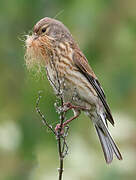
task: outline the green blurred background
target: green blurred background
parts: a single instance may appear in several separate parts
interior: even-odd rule
[[[0,3],[0,180],[57,180],[58,156],[56,142],[55,138],[44,128],[40,119],[35,110],[35,106],[37,95],[39,90],[43,90],[43,97],[40,105],[42,110],[51,124],[55,126],[57,122],[58,118],[54,107],[55,97],[51,88],[46,78],[45,74],[39,77],[34,76],[26,70],[24,59],[25,48],[24,47],[24,37],[32,28],[37,21],[46,16],[50,17],[54,17],[59,13],[57,19],[62,21],[70,30],[73,36],[88,59],[103,86],[115,120],[115,128],[110,127],[112,135],[119,146],[123,156],[124,160],[121,162],[115,159],[111,165],[106,165],[100,145],[92,124],[83,113],[78,119],[71,123],[68,140],[69,149],[69,153],[65,160],[64,180],[121,180],[136,179],[136,79],[136,1],[122,0],[53,0],[1,0]]]

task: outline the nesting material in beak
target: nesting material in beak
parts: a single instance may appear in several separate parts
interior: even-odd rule
[[[49,36],[43,35],[45,36],[41,36],[37,37],[39,36],[34,34],[32,35],[30,35],[25,36],[27,37],[25,43],[26,48],[25,59],[26,65],[28,69],[31,69],[36,66],[39,68],[42,66],[45,66],[48,61],[49,57],[49,52],[51,49],[51,42],[49,38],[47,37]]]

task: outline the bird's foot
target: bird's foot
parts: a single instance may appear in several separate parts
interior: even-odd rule
[[[61,127],[61,124],[57,124],[55,128],[56,135],[60,130],[60,135],[63,135],[64,133],[64,129],[65,125],[63,123]]]

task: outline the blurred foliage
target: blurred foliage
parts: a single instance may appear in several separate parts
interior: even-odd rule
[[[44,128],[39,117],[35,111],[35,106],[37,95],[39,90],[43,90],[43,97],[40,105],[48,120],[54,125],[57,123],[58,118],[54,107],[55,97],[51,88],[46,78],[45,74],[39,77],[34,76],[27,72],[24,61],[24,36],[32,29],[34,24],[40,19],[46,16],[51,17],[55,17],[63,22],[69,29],[85,54],[103,86],[113,113],[116,124],[115,128],[112,128],[112,134],[119,144],[124,159],[121,163],[116,158],[110,166],[106,166],[99,143],[91,123],[87,117],[83,114],[74,122],[72,122],[68,140],[69,148],[69,154],[65,161],[65,165],[64,180],[83,180],[122,180],[135,179],[136,175],[136,143],[135,139],[136,135],[136,123],[135,119],[136,115],[136,85],[135,81],[136,69],[136,1],[122,0],[71,0],[67,1],[61,0],[1,0],[0,7],[0,88],[0,169],[0,180],[34,180],[57,179],[58,156],[55,138]]]

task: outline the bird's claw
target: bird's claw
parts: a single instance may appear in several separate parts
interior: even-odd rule
[[[61,124],[57,124],[55,128],[55,133],[56,131],[57,135],[60,130],[60,135],[63,135],[64,133],[64,127],[63,123],[61,127]]]

